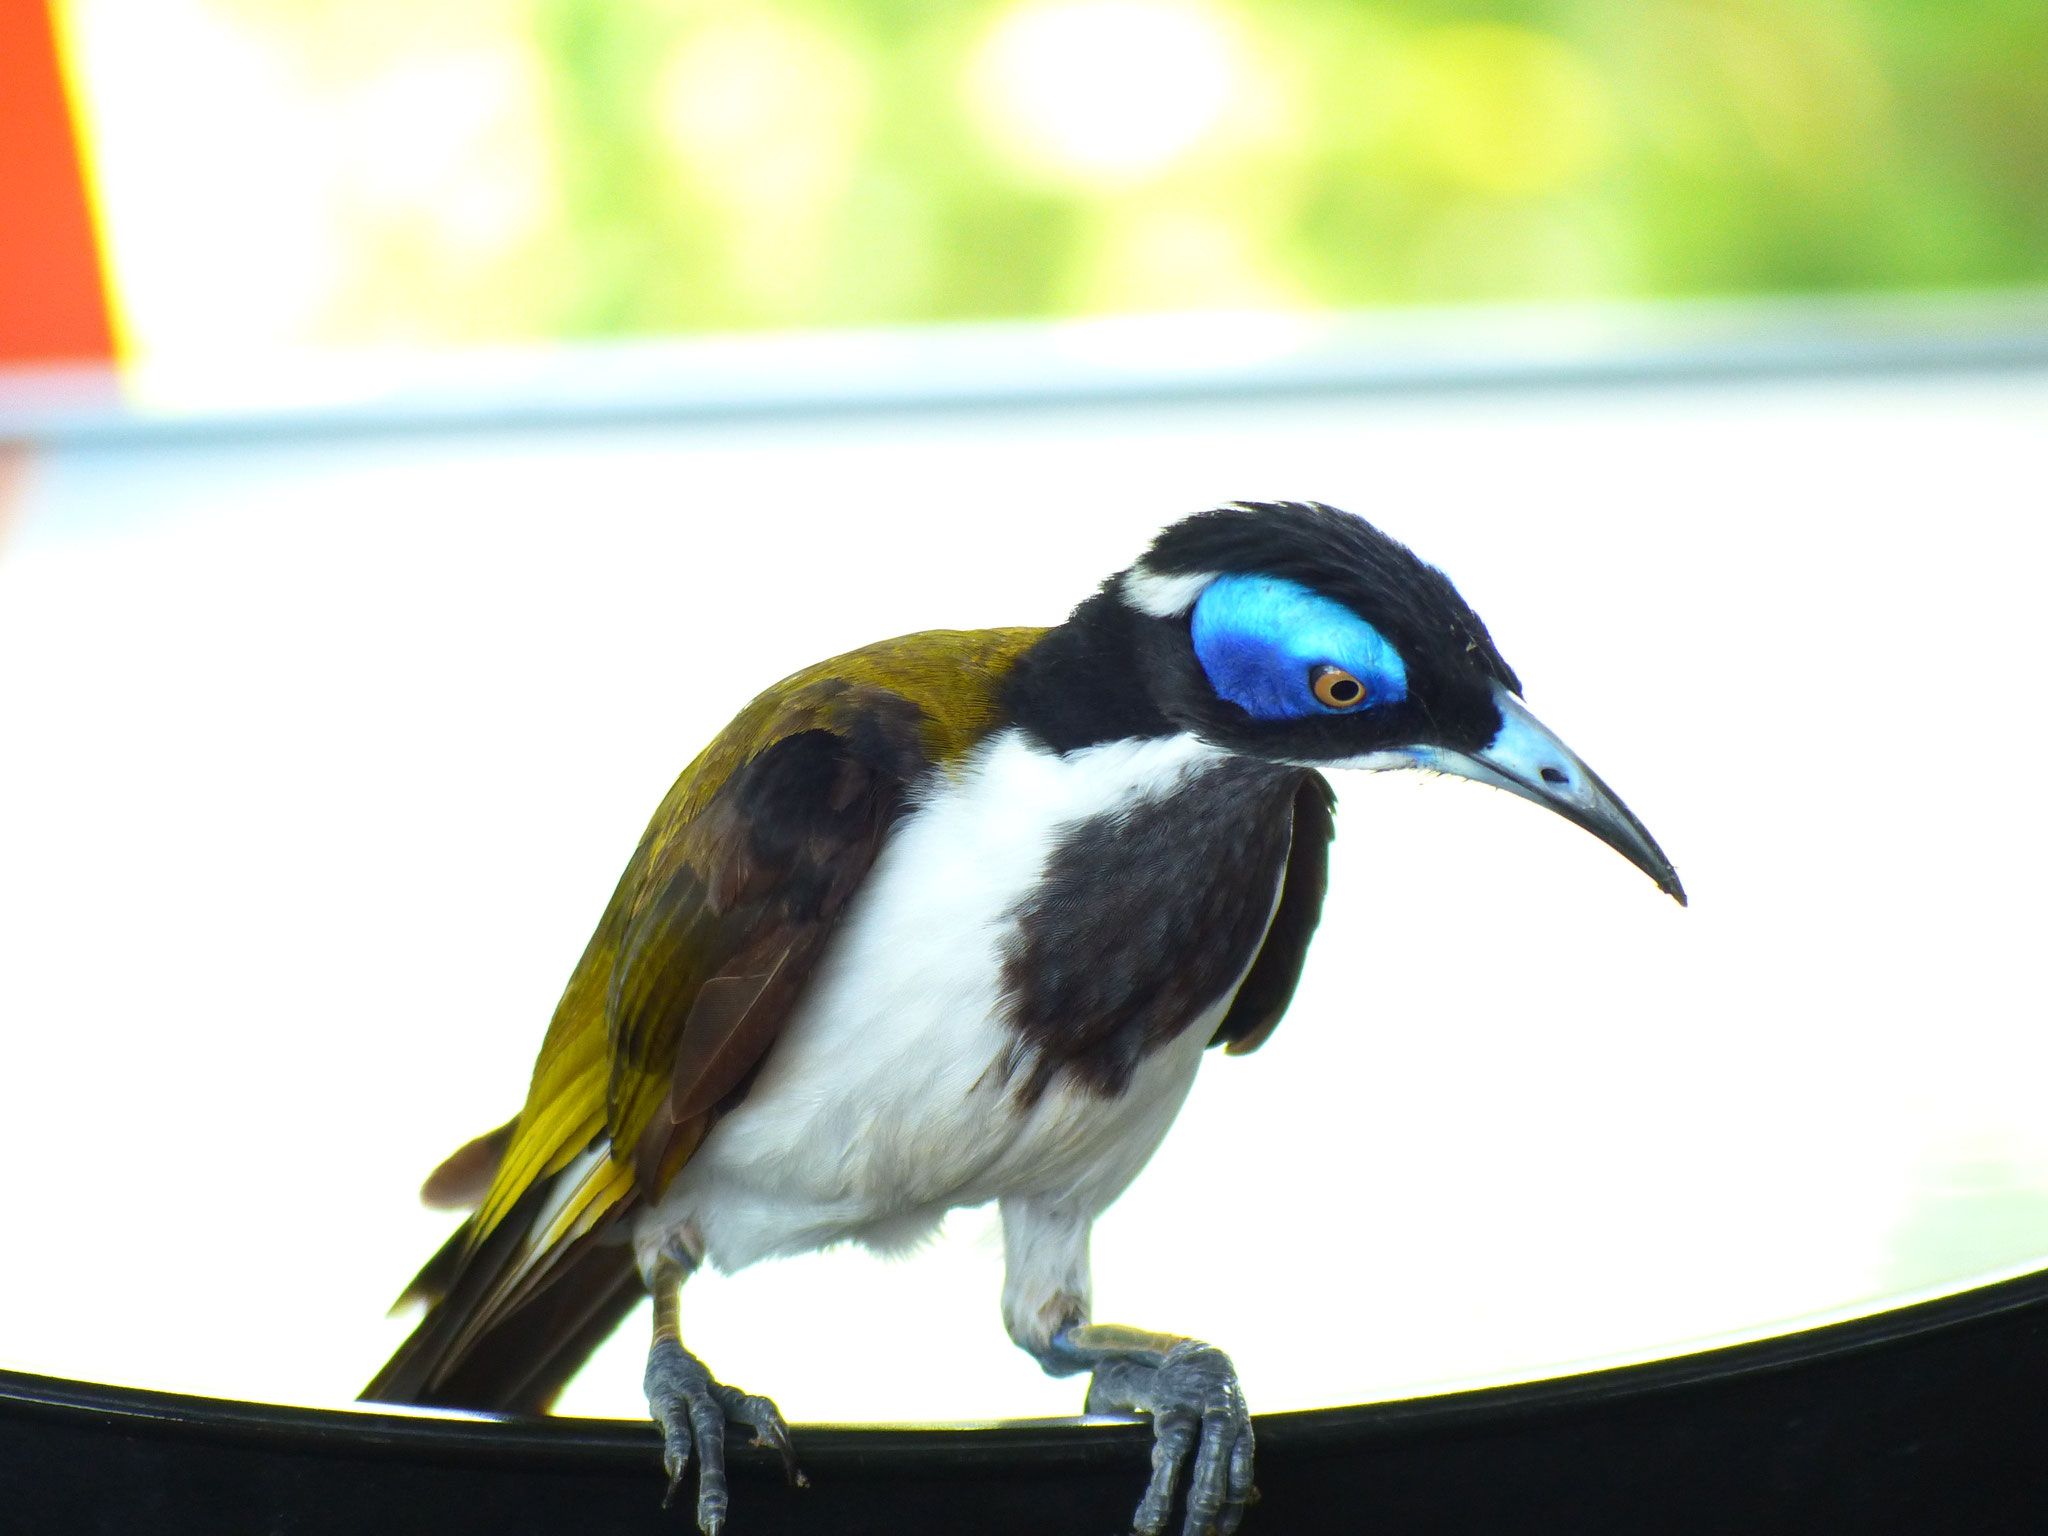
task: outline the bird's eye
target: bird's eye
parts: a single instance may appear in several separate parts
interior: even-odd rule
[[[1366,690],[1358,678],[1344,669],[1331,665],[1320,665],[1311,671],[1311,689],[1318,701],[1329,708],[1337,710],[1351,710],[1365,701]]]

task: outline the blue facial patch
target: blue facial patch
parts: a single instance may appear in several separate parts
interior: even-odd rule
[[[1342,604],[1291,581],[1269,576],[1227,574],[1210,583],[1194,605],[1191,627],[1194,650],[1216,693],[1259,719],[1285,719],[1351,713],[1407,697],[1405,665],[1395,648],[1380,632]],[[1339,667],[1355,676],[1367,691],[1363,702],[1347,710],[1334,709],[1317,700],[1312,690],[1312,669],[1322,665]]]

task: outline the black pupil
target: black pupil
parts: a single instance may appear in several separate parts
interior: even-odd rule
[[[1333,680],[1327,685],[1327,694],[1335,703],[1348,704],[1355,702],[1362,694],[1362,686],[1354,679],[1346,677]]]

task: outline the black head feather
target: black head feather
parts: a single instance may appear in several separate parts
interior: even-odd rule
[[[1360,517],[1317,502],[1237,503],[1189,516],[1163,530],[1139,564],[1144,570],[1161,575],[1216,573],[1264,574],[1297,582],[1348,605],[1387,635],[1408,661],[1478,668],[1519,695],[1520,683],[1495,646],[1485,625],[1442,572]]]
[[[1062,752],[1104,741],[1189,731],[1248,755],[1287,761],[1329,761],[1391,747],[1424,744],[1471,748],[1490,740],[1502,722],[1492,699],[1495,682],[1519,693],[1519,684],[1480,620],[1443,574],[1361,518],[1317,503],[1245,503],[1196,514],[1167,527],[1133,569],[1112,577],[1018,664],[1007,691],[1012,716]],[[1126,583],[1135,577],[1265,574],[1299,583],[1350,607],[1396,645],[1407,667],[1412,691],[1406,701],[1349,717],[1258,722],[1215,693],[1193,650],[1187,612],[1150,615],[1127,600]]]

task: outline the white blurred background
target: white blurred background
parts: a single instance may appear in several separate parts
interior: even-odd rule
[[[1451,573],[1523,676],[1532,706],[1617,788],[1674,857],[1694,902],[1683,912],[1594,840],[1527,804],[1460,782],[1344,776],[1328,914],[1293,1013],[1261,1053],[1210,1061],[1162,1154],[1097,1232],[1097,1316],[1209,1337],[1233,1350],[1261,1410],[1369,1400],[1781,1327],[2048,1259],[2048,1052],[2038,965],[2047,744],[2037,672],[2048,369],[1761,382],[1230,401],[387,435],[121,436],[16,454],[11,516],[0,528],[1,1163],[8,1168],[10,1259],[0,1271],[0,1364],[67,1375],[285,1402],[345,1403],[405,1331],[383,1309],[452,1223],[415,1205],[417,1182],[444,1152],[515,1110],[551,1007],[643,823],[676,771],[753,691],[821,655],[916,628],[1053,622],[1172,518],[1232,498],[1316,497],[1368,515]],[[690,1283],[685,1335],[716,1369],[806,1420],[937,1420],[1077,1412],[1080,1386],[1046,1379],[1002,1337],[994,1213],[966,1211],[908,1261],[841,1251]],[[643,1328],[636,1318],[572,1388],[564,1411],[637,1417]]]

